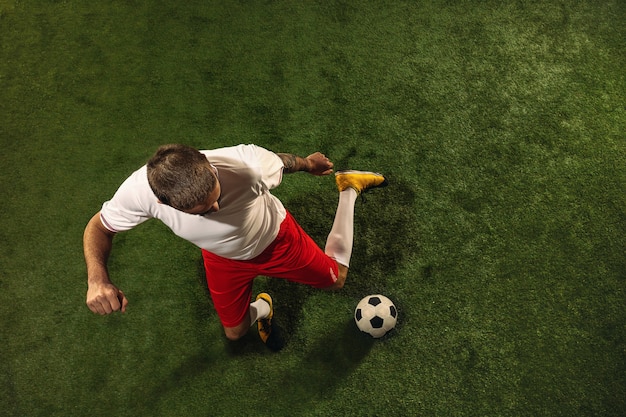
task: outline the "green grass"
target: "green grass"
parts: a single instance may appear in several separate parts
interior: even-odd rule
[[[623,1],[317,1],[211,1],[165,2],[7,1],[0,1],[0,355],[0,416],[387,416],[620,416],[626,414],[626,79],[626,7]],[[86,281],[81,242],[84,225],[129,173],[146,161],[160,143],[181,142],[205,148],[252,142],[276,151],[306,154],[319,150],[332,157],[337,167],[384,171],[391,184],[356,205],[356,239],[349,280],[343,292],[329,293],[261,277],[255,288],[273,293],[278,320],[287,332],[288,346],[278,355],[268,351],[253,332],[238,344],[226,342],[205,287],[199,252],[154,221],[117,237],[109,271],[130,300],[127,314],[98,317],[84,305]],[[276,193],[314,239],[323,245],[337,203],[333,180],[297,174],[286,178]],[[390,337],[374,342],[359,334],[352,322],[353,308],[363,295],[379,292],[389,295],[400,309],[399,326]]]

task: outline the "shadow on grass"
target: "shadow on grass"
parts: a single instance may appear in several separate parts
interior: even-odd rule
[[[311,409],[312,405],[321,398],[327,398],[332,395],[345,380],[360,364],[368,354],[376,341],[370,337],[357,330],[352,319],[348,319],[343,326],[334,326],[328,333],[317,338],[316,343],[303,355],[299,361],[285,371],[282,377],[282,389],[274,394],[280,397],[274,399],[280,403],[291,403],[291,409],[292,415],[300,415]],[[292,402],[294,398],[300,398],[297,403]]]
[[[311,388],[316,388],[315,392],[333,391],[335,385],[354,370],[369,353],[376,340],[358,330],[351,318],[346,320],[343,326],[335,326],[329,334],[319,338],[316,345],[309,351],[295,371],[300,381],[307,381]],[[306,373],[310,374],[308,379]]]
[[[410,253],[417,249],[411,240],[410,226],[416,220],[411,208],[415,194],[408,187],[391,181],[390,186],[367,195],[365,203],[358,201],[356,205],[354,250],[348,283],[342,292],[346,296],[360,299],[362,295],[375,292],[385,292],[387,276],[395,273]],[[296,356],[300,359],[285,369],[281,384],[285,389],[277,390],[275,401],[286,404],[297,397],[303,400],[293,405],[294,416],[301,410],[307,410],[319,398],[332,394],[361,363],[377,341],[359,331],[351,315],[342,322],[324,329],[325,334],[320,334],[312,341],[293,348],[301,352]],[[297,342],[297,326],[305,318],[302,309],[312,295],[319,294],[320,290],[278,279],[260,278],[255,281],[255,291],[259,290],[271,292],[276,304],[277,322],[282,329],[288,349],[290,342]],[[306,193],[285,201],[285,205],[308,233],[323,248],[335,214],[336,198],[329,205],[327,192],[314,194]],[[150,401],[180,387],[185,381],[206,373],[216,359],[208,351],[188,358],[160,385],[148,397]],[[253,328],[243,339],[233,343],[223,338],[224,351],[228,356],[255,355],[267,349],[258,339],[257,335]],[[196,313],[199,320],[217,320],[206,284],[203,262],[199,258],[197,266],[197,278],[208,301],[199,304]]]

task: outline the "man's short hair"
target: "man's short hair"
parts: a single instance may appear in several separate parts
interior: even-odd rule
[[[150,187],[161,203],[169,205],[180,210],[187,210],[205,202],[216,185],[216,178],[212,172],[212,168],[205,155],[190,146],[179,144],[167,144],[159,147],[156,152],[147,163],[147,174]]]

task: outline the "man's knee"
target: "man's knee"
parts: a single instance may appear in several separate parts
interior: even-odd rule
[[[224,332],[227,339],[231,341],[236,341],[242,338],[247,332],[248,331],[234,330],[236,328],[224,328]]]
[[[337,280],[334,284],[330,286],[325,288],[325,289],[333,291],[342,289],[344,287],[345,281],[343,281]]]
[[[250,326],[250,320],[248,319],[238,325],[233,327],[224,327],[224,331],[226,338],[232,341],[238,340],[245,336],[249,330]]]
[[[329,290],[339,290],[343,288],[345,284],[346,278],[347,278],[348,268],[340,264],[338,264],[338,274],[337,279],[334,284],[329,287],[326,288]]]

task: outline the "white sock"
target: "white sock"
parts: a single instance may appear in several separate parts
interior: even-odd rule
[[[354,207],[358,194],[353,188],[349,188],[339,193],[339,201],[334,220],[333,225],[327,239],[325,249],[325,253],[336,260],[339,264],[349,267],[350,260],[353,247],[354,229]]]
[[[262,299],[259,299],[254,302],[250,304],[249,313],[252,326],[260,319],[267,318],[270,312],[270,307],[268,302]]]

